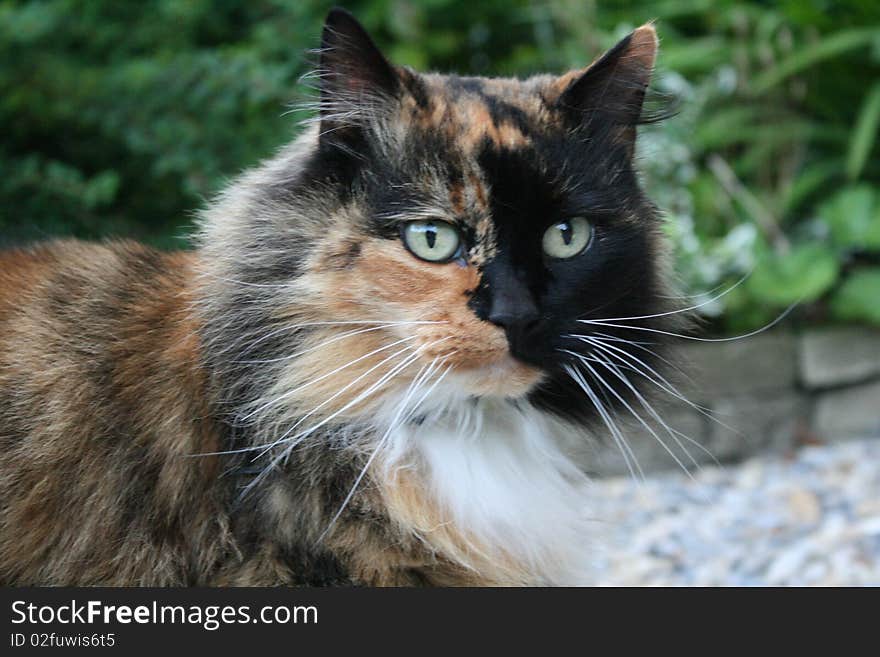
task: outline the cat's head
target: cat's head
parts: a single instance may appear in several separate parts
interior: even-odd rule
[[[640,27],[583,70],[519,80],[424,74],[389,64],[357,21],[336,9],[328,15],[316,73],[321,96],[315,122],[296,142],[227,191],[208,213],[202,244],[209,267],[214,365],[234,382],[231,395],[258,407],[275,399],[295,400],[302,411],[322,404],[335,412],[358,395],[365,395],[355,408],[386,389],[406,387],[421,375],[428,381],[442,373],[463,395],[522,398],[559,412],[590,417],[597,411],[576,378],[592,381],[597,370],[610,387],[594,386],[602,398],[628,390],[616,375],[637,365],[626,360],[631,353],[648,365],[653,357],[623,340],[647,335],[616,326],[653,314],[638,325],[660,329],[667,306],[664,248],[657,210],[643,194],[633,166],[636,130],[658,47],[653,26]],[[612,320],[600,326],[581,320]]]

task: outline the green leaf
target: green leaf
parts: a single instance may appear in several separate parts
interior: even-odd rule
[[[759,95],[764,93],[787,78],[817,63],[840,55],[850,50],[871,45],[878,37],[878,27],[854,28],[839,31],[824,38],[815,43],[797,49],[775,66],[770,68],[754,78],[751,87],[751,93]]]
[[[817,299],[832,286],[838,277],[839,267],[837,260],[833,253],[822,244],[804,244],[795,246],[785,253],[780,254],[768,252],[759,262],[754,272],[747,282],[748,289],[759,302],[783,306],[798,302],[808,302]]]
[[[870,185],[858,185],[844,188],[819,208],[819,217],[827,223],[834,243],[839,247],[869,250],[880,249],[880,212],[877,196]]]
[[[880,267],[861,269],[852,274],[843,284],[832,299],[831,308],[833,314],[836,318],[847,321],[864,321],[880,325]]]
[[[822,187],[827,184],[829,180],[842,172],[843,166],[839,159],[829,157],[815,164],[805,166],[791,183],[784,196],[781,209],[784,215],[797,209],[804,201]]]
[[[852,180],[858,179],[863,170],[876,139],[878,127],[880,123],[880,82],[874,84],[863,104],[855,127],[853,131],[848,151],[846,167],[848,177]]]

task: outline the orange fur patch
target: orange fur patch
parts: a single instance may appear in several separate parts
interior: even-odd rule
[[[409,384],[422,366],[437,359],[452,367],[452,375],[475,394],[518,396],[532,388],[543,377],[539,370],[511,358],[506,335],[501,328],[478,318],[468,306],[471,292],[479,285],[479,269],[455,263],[437,264],[419,261],[398,241],[363,237],[357,260],[345,271],[322,268],[322,258],[318,256],[300,282],[321,305],[296,304],[296,316],[287,321],[307,322],[349,320],[385,322],[434,322],[377,328],[360,332],[371,325],[346,325],[315,328],[298,350],[301,355],[290,362],[289,375],[277,384],[277,393],[297,389],[295,402],[305,408],[321,407],[320,416],[337,411],[418,348],[419,354],[411,365],[394,377],[395,387]],[[378,400],[371,398],[344,411],[344,416],[362,413]],[[398,351],[404,351],[398,357],[388,358]],[[398,345],[388,347],[394,342],[406,339]],[[345,394],[335,394],[345,386]],[[337,368],[337,374],[324,376]]]
[[[40,283],[45,275],[50,272],[55,259],[47,249],[38,250],[16,250],[0,252],[0,321],[20,303],[23,296],[27,294],[29,290]]]
[[[456,107],[456,116],[461,125],[462,131],[460,138],[462,149],[466,152],[471,152],[487,138],[498,147],[507,148],[513,148],[522,146],[528,143],[527,139],[517,127],[507,121],[497,124],[488,107],[480,100],[465,97]]]

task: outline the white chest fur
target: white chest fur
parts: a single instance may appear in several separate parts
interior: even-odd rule
[[[588,481],[577,464],[575,446],[587,440],[583,434],[527,405],[519,407],[504,400],[462,400],[428,416],[419,424],[411,423],[393,430],[389,444],[391,452],[416,454],[424,484],[450,522],[491,550],[516,561],[540,584],[576,585],[589,583],[593,551],[591,537],[597,524],[589,516]]]

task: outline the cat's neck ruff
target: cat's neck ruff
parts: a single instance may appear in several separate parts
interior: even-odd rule
[[[393,487],[403,479],[421,490],[421,504],[433,509],[428,512],[391,504],[424,542],[474,570],[496,569],[495,579],[512,584],[579,585],[590,583],[596,521],[590,518],[589,481],[578,464],[577,448],[585,443],[583,430],[559,421],[522,401],[487,398],[463,398],[452,383],[432,397],[432,409],[412,420],[392,427],[382,448],[385,486]]]

